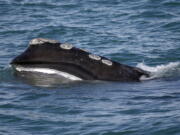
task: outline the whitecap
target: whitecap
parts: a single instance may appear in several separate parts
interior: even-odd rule
[[[157,78],[161,78],[175,76],[180,76],[180,62],[171,62],[167,64],[163,64],[155,66],[149,66],[144,63],[139,63],[138,62],[137,67],[149,72],[150,72],[150,77],[147,77],[143,76],[142,75],[141,80],[148,80]]]

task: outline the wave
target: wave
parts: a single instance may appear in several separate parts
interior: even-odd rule
[[[160,78],[164,78],[171,77],[180,76],[180,62],[169,62],[171,63],[154,66],[149,66],[144,63],[138,63],[136,67],[140,68],[146,71],[150,72],[150,77],[146,77],[144,76],[140,79],[143,80],[148,80]]]
[[[13,75],[13,71],[11,67],[9,65],[5,67],[0,67],[0,83],[3,82],[9,82],[16,81],[16,80]]]

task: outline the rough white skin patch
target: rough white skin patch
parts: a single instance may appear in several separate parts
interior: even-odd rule
[[[78,77],[73,75],[66,72],[58,71],[53,69],[43,68],[28,68],[20,66],[18,66],[14,68],[16,69],[16,70],[20,72],[24,71],[29,72],[36,72],[48,74],[54,74],[62,76],[65,78],[69,79],[70,80],[77,81],[75,80],[79,81],[77,80],[82,80],[82,79]]]
[[[73,45],[65,43],[63,44],[62,44],[59,46],[63,49],[69,50],[73,48]]]
[[[101,60],[101,57],[94,54],[89,54],[89,58],[96,60]]]
[[[112,66],[113,63],[109,60],[103,59],[102,58],[102,63],[103,63],[109,66]]]
[[[60,42],[56,40],[52,40],[43,38],[34,38],[36,39],[32,39],[29,44],[30,45],[40,45],[46,43],[58,43]]]

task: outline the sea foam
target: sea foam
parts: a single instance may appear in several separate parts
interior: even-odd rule
[[[155,66],[149,66],[144,63],[138,63],[136,67],[140,68],[146,71],[150,72],[150,77],[146,77],[144,76],[140,79],[143,80],[147,80],[159,78],[169,77],[176,76],[180,76],[180,62],[171,62],[167,64],[163,64]]]

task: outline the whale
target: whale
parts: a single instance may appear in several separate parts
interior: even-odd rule
[[[10,62],[15,72],[38,72],[50,74],[55,74],[67,79],[75,81],[86,80],[91,80],[114,81],[124,82],[131,81],[140,81],[142,77],[148,77],[150,73],[139,68],[123,64],[120,63],[107,58],[76,47],[71,44],[67,43],[62,43],[56,40],[49,39],[43,38],[35,38],[30,41],[26,50],[16,57]]]

